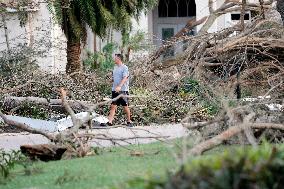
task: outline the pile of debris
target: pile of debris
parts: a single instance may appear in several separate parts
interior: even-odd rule
[[[238,1],[225,1],[223,5],[219,8],[215,10],[209,3],[210,15],[208,18],[197,21],[188,25],[151,55],[147,62],[144,64],[147,68],[141,68],[141,64],[135,68],[134,84],[151,89],[161,95],[170,90],[176,90],[181,84],[183,78],[190,78],[198,82],[200,86],[205,86],[206,90],[201,91],[204,97],[211,101],[216,101],[220,108],[219,115],[209,120],[198,120],[202,122],[196,123],[195,105],[190,109],[187,117],[181,122],[190,129],[197,129],[203,133],[203,142],[191,150],[191,154],[199,154],[237,135],[244,133],[243,142],[248,142],[254,144],[258,143],[267,133],[272,141],[283,141],[283,133],[284,127],[283,123],[284,87],[284,29],[282,21],[278,22],[268,17],[271,12],[271,5],[273,1],[257,4],[249,3],[244,5]],[[206,33],[217,17],[232,10],[239,10],[243,12],[249,10],[256,11],[260,14],[254,17],[251,22],[245,23],[243,18],[238,24],[234,26],[215,33]],[[169,49],[185,43],[187,43],[187,48],[182,54],[168,59],[162,58]],[[193,26],[204,23],[200,30],[196,36],[192,36],[180,35],[184,30],[186,34]],[[250,102],[246,101],[245,97],[250,97],[255,100]],[[257,99],[257,96],[264,96],[262,100]]]

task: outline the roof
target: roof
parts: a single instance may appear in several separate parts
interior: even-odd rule
[[[1,0],[0,5],[0,7],[6,9],[7,12],[16,12],[20,10],[33,11],[34,11],[38,10],[39,4],[38,0],[6,0]]]

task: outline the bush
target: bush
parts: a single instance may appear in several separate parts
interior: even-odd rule
[[[273,147],[267,144],[265,144],[257,148],[251,148],[234,150],[230,152],[228,151],[222,154],[223,155],[217,154],[193,159],[185,165],[181,167],[179,171],[164,180],[160,178],[141,179],[141,178],[133,180],[127,183],[127,186],[133,188],[140,188],[153,189],[157,188],[162,189],[210,189],[228,189],[235,188],[233,189],[256,188],[263,189],[270,188],[279,189],[284,187],[284,146]]]
[[[88,58],[83,61],[85,66],[88,68],[90,68],[92,70],[97,70],[97,72],[101,72],[101,74],[104,74],[112,69],[114,65],[114,63],[112,55],[115,51],[117,48],[117,44],[115,43],[108,43],[103,47],[102,52],[98,52],[92,53],[89,51],[87,51]]]
[[[17,165],[22,165],[25,167],[26,158],[20,151],[16,151],[6,152],[4,150],[0,149],[0,172],[1,170],[0,179],[0,184],[4,184],[6,180],[9,176],[12,169]]]
[[[14,113],[17,115],[22,115],[20,116],[28,117],[36,119],[42,119],[44,120],[49,118],[49,112],[47,107],[42,106],[34,104],[28,103],[23,103],[23,104],[17,107]]]

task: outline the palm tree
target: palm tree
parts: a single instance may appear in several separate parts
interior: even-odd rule
[[[67,39],[67,60],[66,73],[73,73],[81,70],[82,67],[80,59],[81,49],[81,43],[86,41],[86,26],[88,25],[92,30],[95,34],[103,38],[106,34],[107,28],[111,27],[110,26],[119,31],[128,32],[131,28],[131,17],[138,19],[141,12],[146,11],[153,7],[157,2],[157,0],[52,0],[51,3],[56,17],[58,21],[61,25]]]

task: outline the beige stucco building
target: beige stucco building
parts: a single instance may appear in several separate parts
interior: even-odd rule
[[[17,2],[17,0],[1,0],[1,7],[5,7],[7,11],[5,14],[5,24],[3,24],[3,18],[0,22],[0,51],[7,50],[7,46],[6,42],[8,37],[10,48],[13,48],[21,44],[45,50],[44,55],[35,57],[34,58],[42,70],[51,73],[55,73],[64,72],[67,60],[66,55],[66,39],[59,25],[54,20],[52,15],[48,9],[47,3],[36,1],[28,7],[25,7],[28,12],[27,20],[23,26],[20,26],[20,22],[17,14],[17,10],[13,8],[13,3]],[[189,19],[194,19],[198,20],[209,14],[208,0],[160,0],[158,6],[151,10],[146,14],[142,13],[139,22],[133,20],[133,32],[141,30],[149,34],[153,43],[158,46],[162,44],[163,41],[176,34],[179,30],[183,28]],[[121,43],[121,35],[117,32],[111,32],[111,36],[107,39],[99,39],[89,28],[87,32],[88,34],[87,43],[84,49],[87,49],[92,52],[101,50],[107,42],[112,41],[119,43]],[[231,12],[221,16],[217,19],[209,30],[209,32],[216,32],[232,25],[239,21],[240,17],[240,12]],[[219,8],[224,2],[224,0],[215,0],[213,3],[213,8]],[[201,24],[188,33],[191,35],[195,35],[202,26]],[[246,12],[245,19],[250,20],[251,16],[251,12]],[[258,0],[248,0],[248,2],[258,2]],[[48,49],[44,44],[48,44]]]
[[[0,15],[0,52],[8,50],[8,46],[12,51],[15,51],[22,46],[26,46],[30,47],[38,52],[35,57],[31,57],[31,61],[35,61],[39,66],[41,70],[50,73],[57,73],[65,71],[65,66],[67,61],[66,54],[66,40],[64,35],[60,27],[54,20],[47,7],[47,3],[39,3],[38,1],[34,1],[27,6],[22,8],[27,11],[26,18],[25,22],[21,24],[19,17],[19,12],[17,8],[18,5],[16,0],[1,0],[1,8],[4,8],[6,11]],[[7,47],[7,40],[9,44]]]

